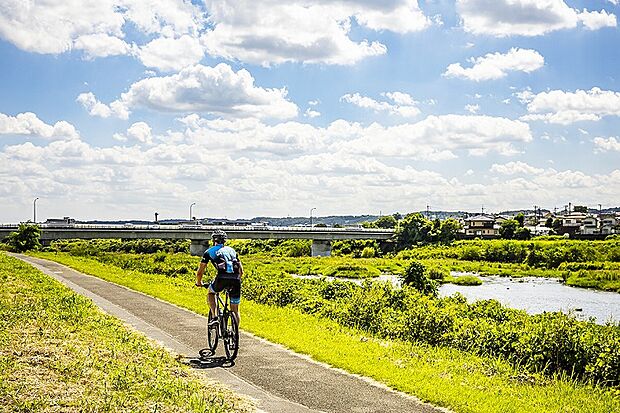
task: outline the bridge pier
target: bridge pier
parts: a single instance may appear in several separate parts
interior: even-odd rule
[[[312,241],[311,250],[311,256],[331,256],[331,240],[316,240],[316,239]]]
[[[209,248],[210,244],[209,240],[191,240],[190,249],[190,254],[194,256],[201,256],[204,254],[205,250]]]

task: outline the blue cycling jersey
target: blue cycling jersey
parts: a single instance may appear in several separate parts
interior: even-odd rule
[[[213,264],[217,271],[217,276],[223,278],[239,278],[239,260],[236,251],[232,248],[228,246],[224,246],[223,244],[218,244],[207,249],[203,255],[201,262],[205,263],[210,262]]]

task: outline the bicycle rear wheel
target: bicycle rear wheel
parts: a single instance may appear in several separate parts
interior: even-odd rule
[[[232,361],[237,357],[239,346],[239,333],[237,320],[232,312],[228,312],[224,314],[225,320],[225,330],[223,339],[224,343],[224,347],[226,354],[227,358]]]
[[[211,325],[211,321],[214,319],[210,311],[209,313],[207,327],[208,346],[213,355],[215,353],[218,343],[218,327],[217,323]]]

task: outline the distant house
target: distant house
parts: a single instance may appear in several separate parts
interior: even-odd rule
[[[478,215],[465,219],[465,234],[468,236],[493,237],[499,235],[499,227],[500,226],[496,225],[495,218],[484,215]]]
[[[612,215],[607,215],[602,217],[601,222],[601,233],[608,235],[612,234],[619,233],[620,220],[618,216]]]
[[[590,235],[599,234],[600,232],[598,225],[599,221],[597,217],[593,215],[588,215],[583,219],[580,232],[581,234]]]
[[[587,216],[585,213],[577,213],[573,212],[559,217],[562,222],[562,226],[557,229],[557,233],[561,235],[566,234],[575,234],[580,232],[583,222]]]

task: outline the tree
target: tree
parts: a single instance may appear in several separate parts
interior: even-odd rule
[[[518,213],[514,218],[518,223],[519,226],[522,227],[524,226],[524,223],[525,217],[523,213]]]
[[[501,223],[499,230],[500,237],[506,239],[513,239],[518,228],[522,228],[521,227],[516,219],[511,219],[505,221]]]
[[[438,288],[436,283],[427,276],[426,266],[416,261],[413,261],[406,270],[404,276],[402,276],[402,281],[403,285],[407,285],[414,288],[424,295],[429,295],[436,296]]]
[[[555,231],[559,230],[563,225],[563,223],[561,219],[559,218],[557,218],[553,221],[552,226],[552,227],[554,230]]]
[[[22,252],[30,250],[35,250],[41,248],[40,237],[41,233],[38,226],[24,223],[19,225],[17,232],[11,232],[8,237],[8,244],[11,249],[16,252]]]
[[[544,226],[548,228],[553,228],[553,219],[554,218],[551,217],[547,218],[547,219],[544,225]]]
[[[399,222],[395,232],[398,246],[401,249],[408,248],[419,243],[426,243],[431,241],[433,236],[433,223],[424,217],[419,213],[412,213],[407,215]]]
[[[395,228],[397,224],[397,221],[395,217],[391,215],[387,215],[379,218],[375,221],[374,220],[374,225],[378,228]]]
[[[575,205],[573,209],[574,212],[584,213],[588,213],[588,207],[586,206],[579,206]]]
[[[531,237],[531,233],[529,229],[524,227],[518,227],[514,233],[514,239],[523,240],[529,240]]]
[[[453,218],[448,218],[441,222],[439,233],[439,240],[440,242],[448,244],[455,240],[458,233],[462,227],[459,221]]]

